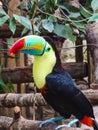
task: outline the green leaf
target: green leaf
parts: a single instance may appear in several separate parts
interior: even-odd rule
[[[94,21],[98,20],[98,13],[96,14],[95,14],[91,17],[90,17],[88,21],[90,22],[94,22]]]
[[[9,27],[13,34],[15,33],[16,29],[16,23],[14,18],[15,17],[11,18],[9,23]]]
[[[71,18],[75,18],[75,19],[79,17],[80,15],[80,13],[70,13],[69,17]]]
[[[75,22],[76,27],[79,29],[79,28],[84,29],[85,29],[85,25],[84,22]]]
[[[85,33],[85,24],[87,23],[83,22],[74,22],[76,27],[76,28],[84,33]]]
[[[1,76],[0,77],[0,86],[5,93],[6,90],[6,85],[3,80]]]
[[[14,41],[13,37],[9,37],[11,38],[7,39],[8,48],[9,48],[13,45]]]
[[[56,6],[54,2],[56,1],[52,0],[46,0],[45,4],[44,8],[45,6],[45,12],[52,13],[52,14],[55,13]]]
[[[39,25],[35,25],[34,28],[34,34],[35,34],[39,35],[37,34],[41,33],[39,29],[40,27],[40,23]]]
[[[29,19],[26,17],[20,16],[15,14],[13,15],[15,19],[16,20],[25,27],[29,29],[32,29],[31,23]]]
[[[56,23],[54,30],[54,33],[58,35],[59,36],[70,39],[71,41],[75,42],[76,40],[76,38],[73,34],[71,27],[67,24],[66,25],[58,24]]]
[[[44,4],[45,6],[45,0],[39,0],[38,3],[38,7],[41,8]]]
[[[98,0],[92,0],[91,5],[92,8],[95,12],[98,8]]]
[[[62,5],[61,3],[59,6],[60,8],[64,9],[68,12],[70,13],[71,12],[79,12],[79,8],[77,8],[73,6],[69,5],[67,3]]]
[[[91,15],[88,10],[85,9],[87,8],[81,7],[80,8],[80,13],[81,13],[83,17],[88,18],[91,16]]]
[[[25,35],[29,30],[28,28],[24,28],[21,34],[21,36]]]
[[[70,10],[68,10],[66,6],[62,5],[59,5],[59,8],[63,9],[66,13],[70,14]]]
[[[43,20],[42,23],[42,27],[49,32],[52,32],[54,29],[54,27],[53,23],[48,20]]]
[[[27,9],[26,8],[26,4],[25,6],[24,2],[21,2],[19,6],[18,5],[18,9],[23,10]]]
[[[51,0],[51,1],[55,7],[56,3],[57,5],[57,0]]]
[[[10,92],[15,92],[14,87],[12,83],[10,78],[8,78],[8,82],[7,85],[6,85]]]
[[[35,13],[36,7],[36,2],[32,1],[28,1],[28,14],[30,19],[33,17],[31,16],[35,17],[32,15],[36,15],[33,13]]]
[[[69,25],[70,24],[66,24],[65,26],[66,30],[66,38],[67,38],[73,42],[77,41],[76,40],[76,36],[74,36],[71,28]]]
[[[7,15],[0,18],[0,26],[2,26],[9,18],[9,16]]]
[[[4,11],[2,7],[0,7],[0,15],[7,15],[5,11]]]
[[[65,25],[60,24],[56,23],[54,27],[54,33],[58,35],[59,36],[66,38],[65,33],[66,35],[66,30]]]
[[[92,0],[86,0],[85,8],[88,9],[90,9],[91,8],[91,4]]]
[[[57,22],[57,18],[54,16],[50,16],[49,15],[48,20],[52,22]]]

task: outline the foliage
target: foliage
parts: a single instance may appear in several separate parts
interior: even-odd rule
[[[5,83],[0,75],[0,86],[1,90],[3,93],[8,92],[15,92],[14,87],[10,79],[9,78],[8,83],[5,84]]]
[[[3,93],[8,92],[15,92],[14,87],[9,77],[8,79],[8,83],[6,83],[4,82],[2,77],[1,74],[4,64],[4,62],[2,62],[2,64],[0,66],[0,86],[1,90],[0,93],[2,90]]]
[[[8,23],[9,25],[9,27],[13,34],[15,33],[16,29],[16,23],[18,22],[24,26],[24,31],[23,29],[22,35],[28,30],[33,30],[34,35],[35,34],[42,35],[54,35],[65,38],[68,38],[74,42],[76,40],[76,36],[73,33],[73,28],[75,28],[79,30],[83,37],[83,33],[85,36],[85,26],[87,23],[91,23],[96,21],[98,18],[98,0],[87,0],[85,6],[80,5],[80,8],[75,7],[68,4],[66,1],[62,0],[46,0],[46,2],[43,1],[45,0],[26,0],[26,3],[22,1],[18,7],[21,11],[25,12],[26,18],[25,16],[21,16],[14,14],[13,13],[13,17],[10,18],[6,12],[1,8],[0,9],[0,25],[1,27],[4,23]]]

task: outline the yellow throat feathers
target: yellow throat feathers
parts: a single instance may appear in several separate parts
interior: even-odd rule
[[[44,54],[40,56],[36,56],[34,57],[33,72],[34,81],[36,85],[39,89],[42,89],[43,87],[46,83],[46,76],[51,73],[56,63],[56,58],[55,53],[51,47],[51,50],[48,52],[44,52]]]

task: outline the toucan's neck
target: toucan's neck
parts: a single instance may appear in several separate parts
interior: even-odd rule
[[[49,52],[44,53],[42,56],[35,56],[34,60],[33,71],[34,80],[36,85],[39,89],[43,89],[42,88],[46,83],[46,81],[45,80],[47,75],[52,72],[53,69],[56,64],[56,57],[54,51],[50,51],[52,52],[47,53]]]

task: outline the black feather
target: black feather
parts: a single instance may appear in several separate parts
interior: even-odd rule
[[[76,116],[76,118],[81,119],[86,115],[91,117],[94,118],[92,106],[91,105],[87,99],[83,94],[77,87],[75,83],[72,79],[70,75],[61,68],[62,69],[57,69],[55,68],[52,73],[47,76],[46,79],[46,91],[44,91],[43,95],[47,102],[57,111],[63,116],[66,118],[69,118],[71,115],[72,114]]]

